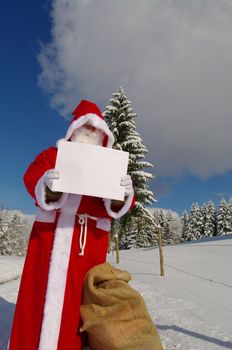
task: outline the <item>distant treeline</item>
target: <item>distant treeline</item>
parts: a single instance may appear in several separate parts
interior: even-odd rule
[[[181,220],[181,233],[182,241],[188,241],[200,239],[205,237],[222,236],[228,235],[232,234],[232,197],[228,202],[223,198],[220,203],[219,207],[217,209],[214,203],[210,201],[202,206],[199,206],[197,203],[193,204],[189,213],[185,210],[182,215]]]
[[[34,217],[30,215],[26,215],[19,211],[13,211],[4,209],[0,209],[0,255],[9,255],[24,256],[26,252],[28,239]]]

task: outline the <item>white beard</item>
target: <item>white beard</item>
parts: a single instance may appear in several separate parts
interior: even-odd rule
[[[104,134],[101,130],[97,129],[95,131],[91,131],[87,129],[84,126],[74,131],[71,137],[71,141],[74,142],[84,143],[101,146],[103,145]]]

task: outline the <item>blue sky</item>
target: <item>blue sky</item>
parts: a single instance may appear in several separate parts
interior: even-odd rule
[[[120,67],[114,63],[105,74],[99,62],[95,68],[96,60],[103,63],[107,70],[106,63],[95,49],[95,54],[91,55],[90,48],[97,44],[92,32],[87,30],[78,15],[94,14],[99,31],[102,22],[101,11],[97,13],[95,8],[77,8],[78,28],[71,29],[72,20],[69,16],[69,26],[62,31],[66,36],[70,30],[77,31],[83,45],[87,42],[84,52],[70,49],[70,60],[65,66],[61,66],[61,58],[55,54],[46,64],[40,60],[46,57],[45,48],[41,49],[41,42],[48,45],[52,41],[56,48],[60,47],[59,39],[51,35],[51,28],[60,29],[62,13],[68,18],[70,13],[56,5],[56,12],[50,17],[51,1],[22,1],[4,2],[1,7],[0,35],[2,46],[0,63],[1,77],[0,83],[1,99],[1,165],[0,180],[1,188],[0,205],[12,209],[18,209],[28,213],[35,213],[34,203],[24,188],[22,177],[29,164],[40,151],[55,144],[56,140],[64,136],[69,122],[60,114],[67,116],[82,98],[89,99],[99,104],[102,109],[108,104],[112,93],[122,84],[140,117],[138,119],[138,129],[149,152],[148,159],[155,165],[154,170],[156,177],[150,187],[158,201],[155,206],[172,209],[181,213],[185,208],[189,210],[193,202],[203,203],[213,199],[217,206],[222,196],[227,199],[231,196],[232,174],[232,160],[226,155],[230,153],[230,136],[231,130],[229,122],[231,115],[230,102],[221,99],[230,94],[226,75],[215,73],[216,62],[204,82],[196,80],[195,75],[190,76],[189,62],[185,70],[182,64],[183,76],[188,72],[191,85],[186,86],[186,80],[174,77],[175,66],[168,76],[161,75],[162,69],[159,62],[155,79],[159,79],[159,89],[155,89],[157,100],[155,104],[151,93],[146,93],[146,106],[143,97],[136,89],[137,71],[144,72],[138,79],[141,84],[138,89],[149,88],[147,73],[135,62],[130,65],[124,64]],[[212,113],[216,109],[212,102],[212,110],[206,105],[194,104],[194,98],[199,102],[202,97],[202,93],[193,97],[193,88],[204,85],[203,89],[208,90],[203,83],[208,82],[212,75],[218,82],[221,91],[211,91],[211,95],[206,95],[204,100],[213,101],[214,93],[220,97],[219,101],[223,106],[220,112],[211,119]],[[54,90],[47,78],[55,65],[55,71],[64,71],[64,80],[58,81]],[[67,72],[73,64],[77,79],[71,79]],[[194,113],[204,111],[203,117],[208,115],[209,119],[201,117],[194,122]],[[171,74],[178,92],[169,89]],[[227,59],[231,53],[226,53],[223,60],[228,72],[230,68]],[[103,34],[99,38],[99,49],[101,53],[104,48]],[[195,134],[194,141],[187,135],[189,125]],[[73,94],[63,88],[68,80],[72,88]],[[117,81],[114,74],[118,76],[119,67],[123,74]],[[154,40],[154,46],[158,49],[159,37]],[[149,118],[151,109],[155,109],[153,119]],[[185,109],[187,109],[190,120],[185,120]],[[198,55],[191,65],[196,65],[197,59],[204,59]],[[134,9],[141,13],[138,2]],[[109,13],[115,5],[112,1],[112,7],[106,8]],[[197,9],[189,8],[189,15]],[[183,98],[184,103],[180,103],[180,91]],[[180,56],[178,66],[185,58]],[[184,134],[188,136],[180,138],[178,133]],[[99,84],[99,89],[95,89],[96,80]],[[110,22],[105,20],[110,32]],[[217,127],[219,131],[214,133],[213,127]],[[39,62],[37,57],[40,52],[41,56]],[[183,118],[177,119],[182,112]],[[114,13],[120,10],[114,7]],[[99,1],[99,8],[104,5]],[[208,143],[203,143],[204,136]],[[153,135],[157,143],[153,143]],[[186,51],[192,51],[187,46]],[[170,48],[168,43],[165,49]],[[165,107],[170,104],[170,109]],[[203,76],[199,73],[199,79]],[[220,120],[220,126],[216,123]],[[175,153],[171,152],[175,147]],[[195,40],[192,45],[196,45]],[[226,31],[225,36],[229,35]]]
[[[0,83],[1,97],[1,160],[2,164],[1,169],[1,194],[0,201],[1,205],[10,209],[19,209],[28,213],[34,213],[34,204],[24,188],[22,177],[29,164],[40,151],[45,148],[54,143],[56,139],[63,135],[63,131],[66,127],[66,122],[59,116],[57,112],[49,108],[48,99],[38,86],[37,81],[37,77],[40,69],[36,57],[38,50],[39,41],[49,38],[50,22],[47,10],[43,7],[47,3],[41,2],[21,1],[21,2],[14,1],[12,2],[3,2],[1,10],[0,33],[1,41],[3,46],[1,52],[1,79]]]

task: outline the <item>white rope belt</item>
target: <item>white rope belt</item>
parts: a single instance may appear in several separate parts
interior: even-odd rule
[[[97,217],[91,216],[87,214],[77,214],[78,218],[78,223],[79,223],[81,227],[80,228],[80,232],[79,243],[81,251],[80,250],[79,256],[84,256],[84,252],[86,244],[87,236],[87,231],[88,227],[87,226],[88,218],[90,218],[94,220],[97,220]]]

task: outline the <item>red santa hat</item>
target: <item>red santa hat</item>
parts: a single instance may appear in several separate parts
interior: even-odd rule
[[[72,113],[74,116],[67,131],[65,138],[64,138],[66,141],[69,140],[75,130],[78,129],[87,123],[92,125],[94,127],[104,132],[106,136],[104,142],[104,146],[111,148],[114,142],[114,137],[107,124],[105,121],[103,116],[100,110],[97,105],[91,102],[86,100],[82,100]]]

